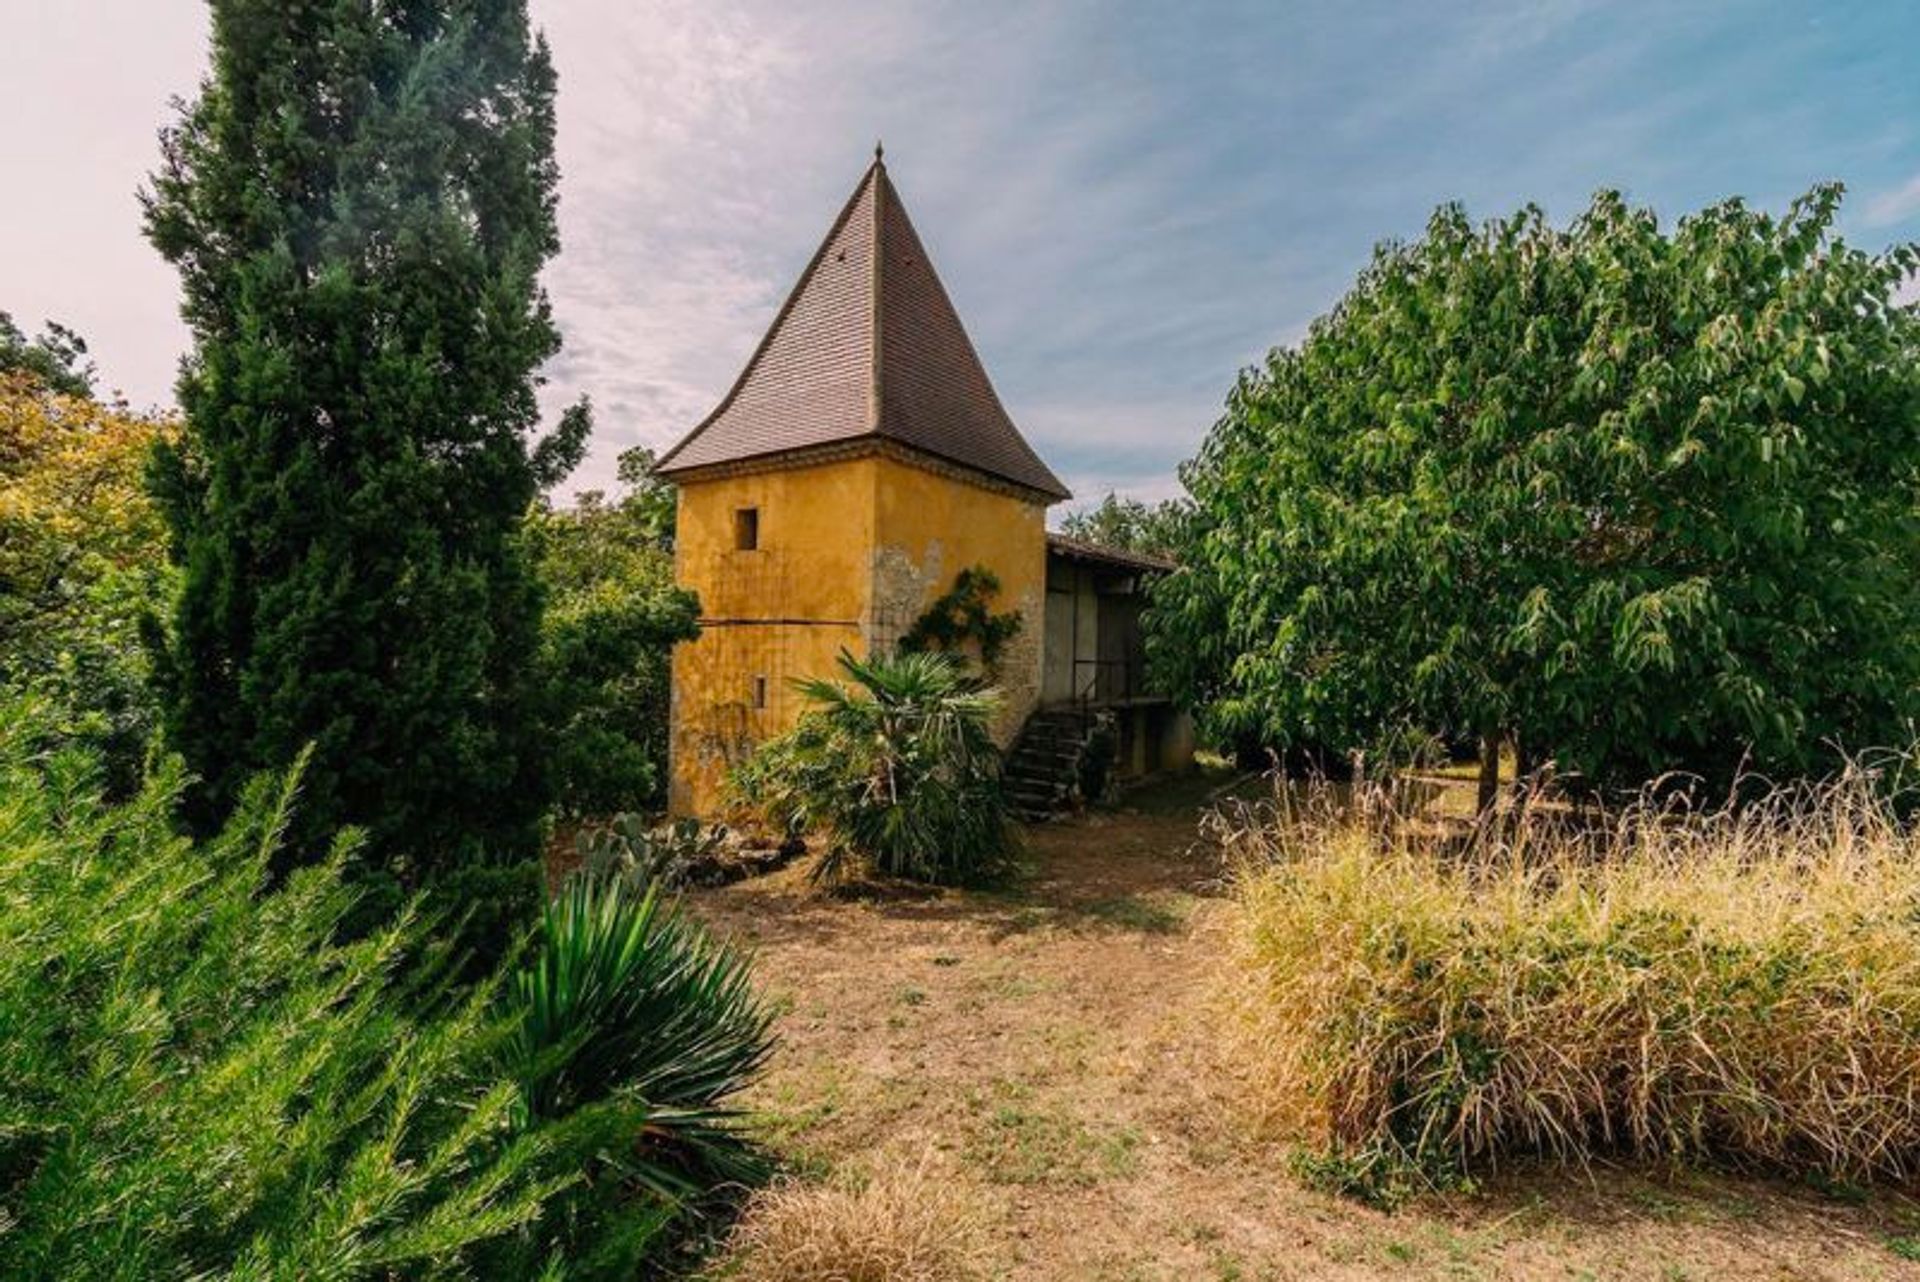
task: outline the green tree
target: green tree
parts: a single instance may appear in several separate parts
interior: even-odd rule
[[[1200,706],[1220,733],[1357,748],[1415,729],[1458,737],[1517,742],[1524,766],[1548,759],[1594,780],[1640,777],[1678,767],[1723,776],[1746,756],[1762,770],[1819,769],[1839,745],[1906,743],[1920,685],[1920,521],[1920,317],[1892,300],[1920,259],[1912,245],[1871,256],[1833,234],[1841,189],[1820,187],[1775,218],[1730,200],[1662,229],[1653,215],[1604,192],[1570,228],[1552,228],[1536,209],[1478,228],[1456,206],[1440,209],[1418,242],[1383,246],[1352,290],[1301,344],[1242,374],[1220,422],[1182,475],[1198,507],[1189,563],[1157,595],[1151,648],[1162,677]]]
[[[1125,551],[1178,558],[1184,546],[1192,516],[1191,503],[1177,499],[1151,504],[1110,491],[1096,507],[1068,513],[1061,522],[1060,532],[1069,537]]]
[[[165,609],[176,579],[165,559],[165,523],[143,487],[147,459],[156,443],[175,438],[178,424],[51,386],[36,374],[18,370],[0,373],[0,690],[33,690],[56,709],[67,736],[96,745],[108,763],[112,792],[124,793],[136,785],[157,716],[141,628]]]
[[[0,374],[23,373],[56,393],[76,397],[90,397],[93,393],[94,366],[86,359],[88,348],[85,339],[66,326],[50,321],[38,339],[30,339],[17,327],[9,313],[0,310]]]
[[[651,468],[628,469],[633,450],[622,457],[622,479],[632,483],[614,500],[595,490],[580,494],[572,508],[536,507],[529,519],[530,540],[549,599],[542,627],[541,662],[551,734],[548,746],[559,805],[573,816],[652,808],[658,803],[664,786],[672,645],[698,635],[698,597],[675,586],[671,551],[672,498],[648,483]]]
[[[155,467],[184,579],[173,642],[159,666],[168,701],[168,735],[203,781],[190,814],[208,828],[254,770],[283,766],[307,743],[316,746],[300,821],[311,832],[364,824],[375,856],[411,876],[478,850],[528,852],[552,791],[537,710],[540,591],[523,544],[524,516],[537,494],[577,463],[589,422],[584,402],[537,445],[536,371],[560,344],[537,273],[556,248],[553,74],[546,44],[529,30],[523,0],[390,0],[358,5],[289,5],[270,0],[212,0],[213,67],[197,98],[163,137],[163,163],[144,196],[149,239],[180,272],[194,347],[179,384],[188,440]]]
[[[621,452],[617,460],[617,475],[623,491],[618,503],[629,522],[651,542],[664,550],[671,551],[674,544],[678,496],[677,487],[657,474],[657,456],[651,448],[636,445]]]

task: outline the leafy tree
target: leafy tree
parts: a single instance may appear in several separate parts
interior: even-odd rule
[[[1151,504],[1110,491],[1094,508],[1068,513],[1061,523],[1060,532],[1069,537],[1119,550],[1178,558],[1184,546],[1192,515],[1191,504],[1177,499]]]
[[[1414,728],[1481,740],[1518,742],[1524,766],[1549,758],[1596,781],[1684,768],[1724,775],[1744,757],[1766,771],[1816,770],[1838,745],[1907,742],[1920,686],[1920,520],[1920,317],[1891,300],[1920,257],[1911,245],[1870,256],[1834,236],[1840,188],[1820,187],[1775,218],[1729,200],[1662,230],[1653,215],[1604,192],[1570,228],[1553,229],[1536,209],[1478,228],[1456,206],[1439,210],[1420,241],[1383,246],[1351,292],[1302,342],[1241,375],[1222,419],[1182,475],[1198,507],[1188,568],[1164,584],[1152,615],[1154,663],[1224,733],[1360,747]]]
[[[548,746],[559,805],[574,816],[651,808],[660,800],[665,775],[671,646],[697,636],[698,598],[674,584],[673,559],[663,544],[671,532],[671,507],[663,530],[658,496],[643,481],[612,501],[594,490],[581,494],[572,509],[537,508],[529,519],[530,540],[549,601],[542,627],[541,663],[547,701],[546,720],[553,728]]]
[[[66,734],[94,744],[105,756],[116,795],[134,787],[158,712],[148,690],[149,666],[141,635],[143,623],[165,609],[176,578],[165,559],[165,523],[143,487],[147,458],[156,444],[176,438],[178,424],[65,391],[20,370],[0,375],[0,690],[33,689],[56,710]]]
[[[392,0],[356,5],[289,5],[266,0],[213,0],[213,68],[198,97],[163,136],[164,161],[145,196],[148,237],[181,274],[194,347],[179,384],[189,448],[164,455],[156,472],[184,577],[173,642],[161,662],[169,736],[202,780],[190,813],[206,829],[254,770],[284,765],[305,743],[316,745],[300,822],[315,833],[349,821],[366,826],[376,857],[412,876],[479,850],[529,852],[552,791],[538,711],[539,592],[523,542],[524,516],[537,494],[577,463],[589,422],[584,402],[537,446],[536,371],[560,344],[537,273],[556,248],[553,75],[546,45],[529,31],[523,0]]]
[[[838,662],[849,683],[818,679],[795,683],[813,705],[791,733],[766,743],[742,766],[733,783],[745,804],[785,830],[822,829],[830,844],[816,874],[829,879],[843,874],[852,860],[864,859],[889,875],[937,883],[965,882],[1003,870],[1017,845],[1000,776],[1000,757],[990,731],[999,696],[965,675],[956,657],[937,653],[910,653],[859,661],[843,651]]]
[[[767,1052],[767,1014],[750,992],[741,961],[669,906],[630,892],[578,889],[558,904],[519,972],[455,990],[419,916],[405,910],[371,935],[349,931],[360,887],[343,876],[356,837],[348,833],[283,879],[269,871],[289,821],[299,774],[248,786],[227,828],[204,842],[179,838],[172,819],[185,775],[169,760],[128,804],[104,802],[88,752],[46,749],[50,729],[30,704],[0,705],[0,999],[0,1274],[10,1278],[165,1278],[634,1277],[642,1261],[660,1262],[681,1213],[755,1167],[727,1101],[755,1075]]]
[[[617,475],[624,491],[618,502],[636,529],[643,533],[647,540],[668,551],[673,549],[676,524],[678,492],[676,487],[657,473],[657,456],[652,449],[636,445],[621,452],[617,460]]]
[[[86,357],[88,348],[84,338],[65,326],[50,320],[38,339],[29,339],[15,324],[10,314],[0,310],[0,375],[23,373],[56,393],[76,397],[87,397],[93,394],[94,367]]]

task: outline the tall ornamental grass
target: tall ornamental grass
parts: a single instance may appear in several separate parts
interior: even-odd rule
[[[1234,869],[1236,902],[1225,991],[1229,1045],[1251,1114],[1268,1128],[1299,1138],[1308,1173],[1363,1194],[1385,1197],[1466,1179],[1514,1154],[1582,1162],[1604,1155],[1743,1166],[1856,1179],[1905,1179],[1920,1171],[1920,842],[1866,777],[1854,773],[1826,785],[1779,790],[1753,803],[1702,813],[1647,798],[1608,818],[1535,812],[1510,826],[1451,844],[1388,807],[1317,799],[1219,817]]]

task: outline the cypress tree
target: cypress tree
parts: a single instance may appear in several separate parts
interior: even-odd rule
[[[579,461],[589,420],[584,402],[539,438],[536,372],[560,347],[538,272],[556,250],[553,73],[545,41],[530,30],[523,0],[212,0],[212,70],[162,138],[163,162],[143,195],[149,239],[180,272],[193,345],[177,386],[188,429],[181,448],[157,458],[153,475],[184,571],[182,592],[159,661],[170,741],[202,780],[188,817],[203,828],[219,821],[249,774],[285,765],[312,743],[299,822],[313,836],[350,822],[368,829],[371,850],[409,877],[485,851],[498,858],[528,854],[550,789],[541,764],[535,659],[542,597],[519,535],[531,501]]]

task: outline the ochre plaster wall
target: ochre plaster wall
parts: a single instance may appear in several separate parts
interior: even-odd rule
[[[1000,589],[994,611],[1020,610],[1024,624],[1002,654],[997,680],[1006,698],[995,732],[1004,747],[1017,733],[1039,698],[1045,625],[1045,506],[889,458],[878,459],[873,644],[891,644],[933,601],[952,588],[955,577],[963,568],[982,565],[999,577]]]
[[[866,652],[865,625],[871,610],[871,556],[875,527],[876,460],[868,457],[793,469],[689,482],[680,487],[676,533],[676,578],[700,595],[703,631],[697,640],[675,647],[670,736],[670,809],[677,815],[713,815],[723,809],[725,773],[757,743],[791,729],[803,708],[790,683],[799,678],[832,675],[839,650]],[[735,512],[748,506],[758,510],[758,547],[749,551],[735,548]],[[756,690],[764,690],[764,706],[756,706]]]
[[[995,733],[1009,743],[1038,699],[1041,677],[1046,555],[1043,505],[887,457],[872,457],[686,483],[680,487],[676,548],[677,579],[701,596],[702,635],[676,648],[673,665],[670,807],[674,814],[712,816],[724,809],[726,772],[756,744],[792,728],[805,706],[790,684],[798,678],[834,676],[841,648],[863,655],[891,647],[964,568],[984,564],[1001,580],[995,610],[1019,609],[1024,626],[1003,653],[998,679],[1007,697]],[[759,511],[758,548],[735,550],[735,512],[749,506]],[[758,688],[764,688],[765,706],[754,706]]]

